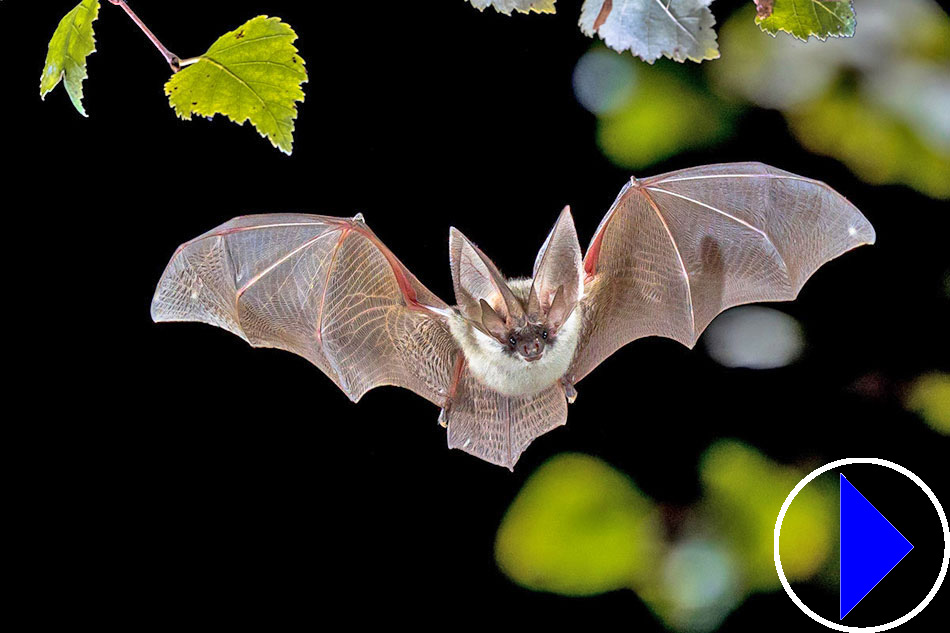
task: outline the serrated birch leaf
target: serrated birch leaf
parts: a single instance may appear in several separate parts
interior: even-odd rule
[[[289,155],[292,151],[294,122],[297,115],[296,102],[305,100],[301,85],[308,80],[304,62],[293,45],[297,36],[291,27],[277,18],[258,16],[236,29],[220,37],[206,52],[173,76],[164,86],[170,105],[181,119],[190,120],[194,114],[210,118],[216,114],[223,114],[236,123],[242,124],[247,120],[277,148]]]
[[[535,12],[542,13],[555,13],[555,4],[556,0],[469,0],[474,7],[481,10],[491,6],[497,11],[506,15],[510,15],[513,10],[523,13]]]
[[[776,0],[768,17],[757,17],[755,21],[762,30],[774,36],[779,31],[786,32],[806,42],[812,35],[822,41],[830,37],[852,37],[857,23],[851,0]]]
[[[95,42],[92,24],[98,16],[99,0],[84,0],[62,18],[49,43],[47,58],[41,75],[40,94],[42,99],[62,81],[73,104],[82,116],[87,116],[82,104],[83,93],[82,84],[87,77],[86,59],[95,49]]]
[[[633,54],[650,63],[663,56],[682,62],[687,59],[698,62],[720,57],[714,28],[715,20],[707,5],[713,0],[585,0],[579,23],[582,32],[591,37],[598,34],[609,47],[620,52],[630,50]]]

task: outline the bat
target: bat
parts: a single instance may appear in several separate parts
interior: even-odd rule
[[[457,305],[449,306],[421,284],[358,215],[346,218],[299,214],[269,214],[238,217],[178,247],[158,283],[150,310],[154,321],[198,321],[224,328],[256,347],[275,347],[301,355],[319,368],[355,403],[370,389],[386,384],[407,388],[440,407],[439,423],[447,428],[448,445],[510,470],[533,439],[567,422],[567,405],[577,397],[575,385],[618,348],[646,335],[668,337],[691,348],[714,317],[731,306],[759,301],[792,301],[808,278],[824,263],[859,245],[875,243],[874,229],[858,209],[825,183],[758,163],[733,163],[696,167],[627,182],[601,222],[583,256],[569,208],[565,207],[536,257],[531,278],[506,278],[482,251],[453,226],[449,235],[450,266]]]

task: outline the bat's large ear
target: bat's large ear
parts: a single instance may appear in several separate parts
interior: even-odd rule
[[[537,323],[549,316],[558,294],[557,312],[561,313],[566,308],[569,313],[580,298],[583,286],[582,254],[573,220],[568,205],[562,211],[555,225],[540,250],[535,261],[532,288],[528,303],[528,317]],[[560,321],[555,327],[560,327]]]
[[[498,269],[480,250],[459,231],[453,227],[450,230],[450,262],[456,299],[465,317],[477,323],[482,321],[482,308],[479,301],[484,300],[495,314],[509,325],[523,320],[525,315],[522,305],[512,293]]]

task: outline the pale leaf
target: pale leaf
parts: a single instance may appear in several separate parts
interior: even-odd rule
[[[599,35],[609,47],[621,52],[628,50],[650,64],[663,55],[682,63],[687,59],[697,62],[720,57],[714,28],[715,19],[708,7],[711,0],[585,0],[579,22],[582,32],[589,36]]]

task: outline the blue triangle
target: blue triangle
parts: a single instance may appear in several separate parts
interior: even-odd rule
[[[840,563],[839,618],[843,619],[914,547],[844,476],[840,474]]]

